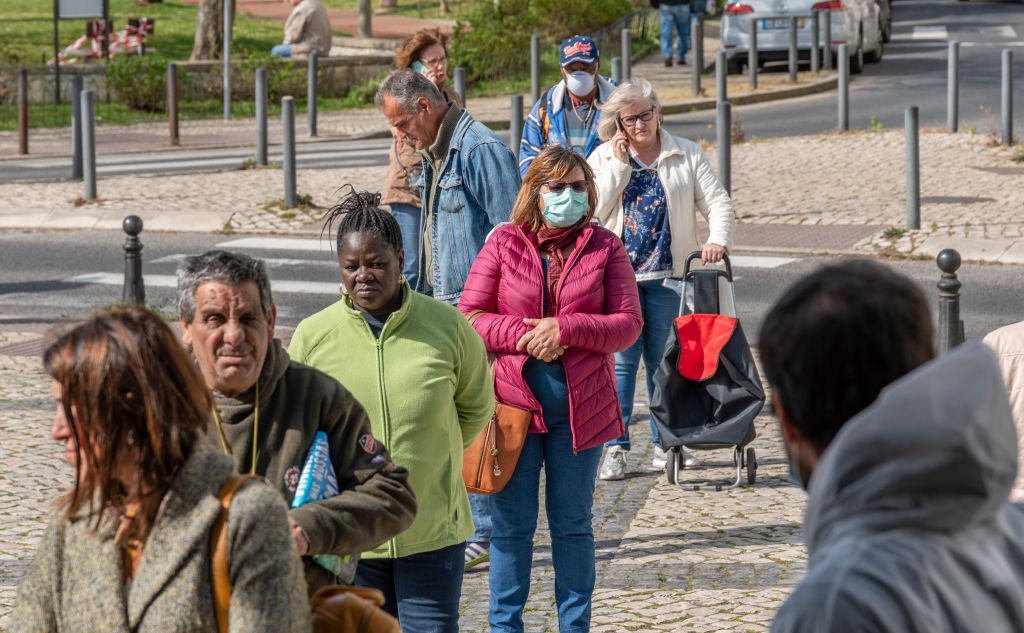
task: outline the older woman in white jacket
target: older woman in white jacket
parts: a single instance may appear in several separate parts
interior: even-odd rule
[[[731,246],[736,217],[732,203],[697,143],[668,134],[661,126],[660,105],[649,81],[637,77],[622,83],[602,106],[599,137],[607,142],[598,147],[587,160],[595,172],[598,197],[595,219],[622,238],[637,277],[644,327],[641,337],[627,350],[616,355],[617,390],[627,433],[608,443],[599,475],[603,480],[619,480],[625,477],[625,456],[630,447],[628,427],[632,412],[636,377],[641,356],[645,362],[648,397],[653,390],[653,375],[662,358],[669,331],[679,307],[679,294],[662,283],[667,277],[682,276],[686,255],[701,250],[703,264],[719,262]],[[709,221],[709,240],[701,246],[696,230],[698,210]],[[659,437],[652,423],[652,440],[655,444],[653,466],[663,469],[666,456],[658,445]],[[699,465],[692,456],[684,455],[684,464],[691,468]]]

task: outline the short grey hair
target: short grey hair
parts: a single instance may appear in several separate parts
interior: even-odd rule
[[[648,100],[655,109],[655,113],[660,123],[661,117],[661,109],[659,100],[650,82],[644,78],[636,77],[624,81],[616,88],[601,107],[601,117],[599,122],[598,133],[599,138],[604,141],[610,140],[618,130],[617,122],[620,111],[642,100]]]
[[[417,109],[417,100],[422,97],[437,106],[442,106],[447,102],[434,83],[421,74],[409,69],[400,69],[392,72],[382,81],[375,96],[375,103],[377,108],[382,110],[384,99],[389,98],[395,101],[406,113],[415,113]]]
[[[200,255],[186,257],[177,271],[176,306],[180,317],[187,322],[193,322],[196,309],[195,296],[199,285],[208,282],[218,282],[234,288],[250,281],[256,283],[259,290],[261,307],[266,318],[270,318],[273,302],[269,278],[264,261],[240,253],[218,250],[212,250]]]

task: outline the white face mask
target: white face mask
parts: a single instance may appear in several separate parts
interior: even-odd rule
[[[595,79],[593,75],[586,71],[575,71],[568,74],[565,80],[568,90],[574,95],[580,97],[584,97],[590,94],[594,88]]]

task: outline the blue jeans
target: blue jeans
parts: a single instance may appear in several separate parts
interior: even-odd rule
[[[469,497],[472,516],[475,528],[475,532],[468,538],[468,542],[482,543],[486,543],[491,540],[492,532],[492,495],[486,495],[469,493]]]
[[[678,39],[678,50],[675,56],[676,60],[683,60],[689,48],[690,26],[690,8],[688,4],[674,5],[661,4],[659,11],[660,23],[660,40],[662,56],[667,59],[673,56],[673,29],[675,29]]]
[[[573,453],[568,411],[568,394],[562,372],[562,383],[547,376],[547,386],[538,384],[527,376],[531,389],[540,402],[548,433],[529,433],[511,480],[503,490],[492,497],[493,532],[491,537],[489,626],[491,633],[523,633],[522,613],[528,598],[533,555],[533,542],[538,516],[540,475],[543,468],[546,477],[545,504],[551,535],[552,558],[555,574],[555,599],[561,633],[586,633],[590,629],[591,600],[596,578],[592,510],[595,481],[602,449],[597,447]]]
[[[282,45],[275,45],[272,49],[270,53],[272,57],[282,57],[287,58],[291,57],[292,51],[292,45],[280,44]]]
[[[458,633],[459,607],[463,577],[465,544],[461,543],[437,550],[393,559],[363,559],[359,561],[354,585],[379,588],[385,596],[384,610],[399,619],[403,633]]]
[[[615,355],[615,368],[618,398],[626,431],[621,437],[607,442],[606,446],[621,446],[626,450],[630,450],[629,427],[632,415],[637,373],[642,355],[645,365],[648,400],[653,393],[653,376],[663,357],[670,332],[679,311],[680,294],[662,285],[662,280],[638,282],[639,296],[644,325],[639,338],[631,347]],[[650,423],[653,444],[658,444],[661,440],[652,419]]]
[[[422,223],[422,211],[420,206],[403,203],[390,203],[391,211],[401,230],[404,255],[404,263],[402,273],[405,277],[411,289],[422,292],[420,286],[421,274],[420,274],[423,238]]]

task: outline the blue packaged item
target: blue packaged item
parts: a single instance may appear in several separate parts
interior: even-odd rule
[[[317,431],[303,467],[291,506],[296,508],[308,503],[330,498],[339,494],[337,479],[330,457],[328,438],[324,431]],[[315,562],[339,578],[342,583],[351,584],[354,578],[359,557],[358,554],[343,555],[327,554],[319,554],[312,557]]]

